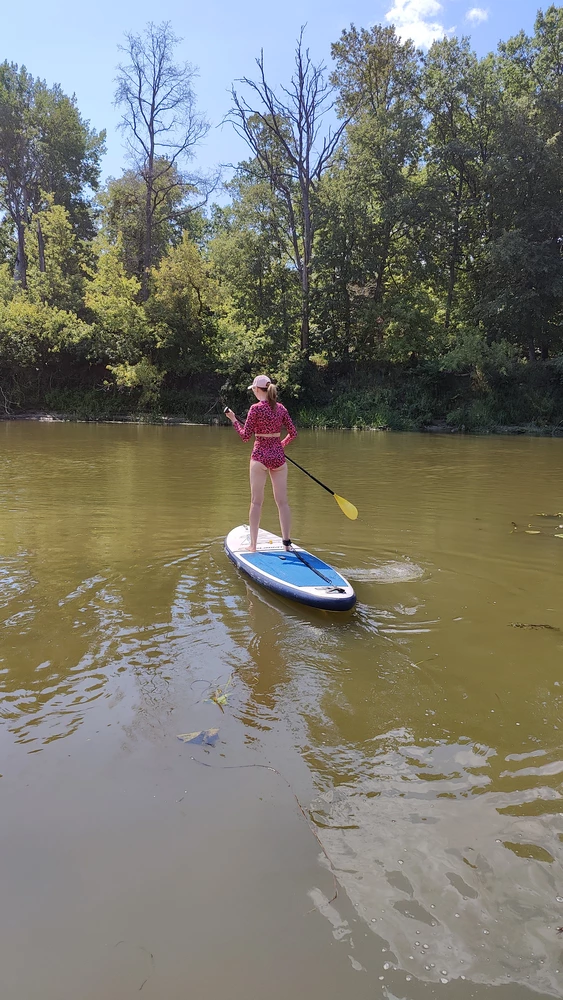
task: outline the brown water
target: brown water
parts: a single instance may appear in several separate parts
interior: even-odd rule
[[[125,1000],[130,997],[202,1000],[217,993],[228,1000],[358,997],[414,1000],[437,996],[502,1000],[563,996],[563,797],[563,537],[563,517],[539,517],[563,511],[561,440],[303,432],[293,447],[293,456],[361,509],[358,522],[348,522],[328,495],[292,468],[293,536],[347,573],[358,589],[357,611],[341,618],[288,604],[245,582],[222,552],[226,531],[247,517],[246,451],[229,428],[0,424],[0,605],[4,614],[0,643],[0,975],[2,1000]],[[219,728],[216,746],[180,743],[177,734]],[[276,531],[275,509],[268,499],[262,525]]]

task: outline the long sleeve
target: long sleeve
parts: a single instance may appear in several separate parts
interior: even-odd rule
[[[244,427],[238,419],[233,422],[233,426],[243,441],[248,441],[254,432],[256,427],[257,419],[257,412],[254,404],[248,412]]]
[[[297,435],[297,431],[287,411],[284,406],[285,413],[284,414],[283,423],[287,429],[288,433],[286,437],[282,440],[282,447],[285,448],[289,443],[295,439]]]

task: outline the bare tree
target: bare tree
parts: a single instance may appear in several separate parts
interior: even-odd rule
[[[127,64],[118,66],[115,104],[124,108],[120,125],[126,137],[126,143],[130,156],[146,187],[142,290],[143,298],[148,298],[148,275],[153,262],[153,223],[158,210],[177,186],[180,166],[194,156],[194,148],[208,132],[209,124],[204,116],[197,111],[193,83],[197,71],[188,63],[174,64],[173,51],[181,40],[175,36],[169,21],[156,25],[150,22],[141,35],[126,34],[127,45],[118,47],[129,59]],[[201,178],[192,179],[192,187],[203,193],[201,202],[194,209],[204,204],[212,185]]]
[[[324,119],[334,106],[332,86],[325,81],[325,66],[312,64],[308,49],[304,49],[302,27],[295,52],[295,70],[288,88],[282,87],[283,97],[278,97],[266,80],[263,52],[256,61],[260,73],[257,82],[244,77],[240,82],[252,92],[247,100],[232,89],[233,106],[228,115],[236,130],[245,140],[272,187],[285,202],[288,216],[293,260],[301,282],[301,349],[307,353],[309,346],[310,309],[310,291],[313,243],[316,225],[314,198],[321,178],[333,155],[348,120],[342,122],[336,129],[323,129]]]

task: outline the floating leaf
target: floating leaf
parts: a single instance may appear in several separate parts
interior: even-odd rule
[[[538,530],[533,530],[527,529],[526,528],[525,533],[529,534],[533,534],[533,535],[542,533]]]
[[[216,727],[211,729],[202,730],[184,734],[179,734],[177,738],[185,743],[204,744],[214,746],[218,739],[219,731]]]
[[[563,538],[563,533],[556,533],[554,536],[554,537]]]

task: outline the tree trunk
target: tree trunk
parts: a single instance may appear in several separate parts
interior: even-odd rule
[[[457,277],[457,264],[459,252],[459,237],[461,205],[463,190],[464,176],[462,172],[460,175],[458,190],[456,196],[453,244],[450,258],[447,297],[445,319],[445,329],[448,330],[451,322],[451,316],[455,286]]]
[[[45,264],[45,245],[40,220],[41,219],[37,218],[37,230],[38,244],[39,266],[40,273],[44,273],[46,269]]]
[[[149,273],[152,262],[152,224],[153,220],[152,197],[153,175],[153,164],[149,162],[148,170],[147,185],[145,208],[145,237],[143,257],[143,265],[141,295],[143,301],[147,301],[149,294]]]
[[[25,249],[25,232],[24,223],[20,220],[16,222],[18,242],[18,248],[14,273],[15,280],[19,282],[24,289],[27,288],[27,263]]]
[[[301,349],[308,357],[309,343],[310,322],[309,313],[309,300],[308,277],[304,268],[303,273],[302,302],[301,321]]]
[[[301,183],[302,199],[303,239],[302,284],[301,342],[301,349],[308,357],[310,325],[310,278],[312,254],[312,231],[309,198],[309,181],[306,177]]]
[[[378,270],[373,298],[374,302],[379,303],[383,297],[384,287],[391,243],[391,223],[387,221],[384,227],[384,235],[382,244],[380,264]]]
[[[454,292],[456,279],[456,265],[457,243],[457,234],[454,238],[454,243],[451,256],[449,269],[448,286],[445,319],[445,329],[448,330],[450,326]]]

